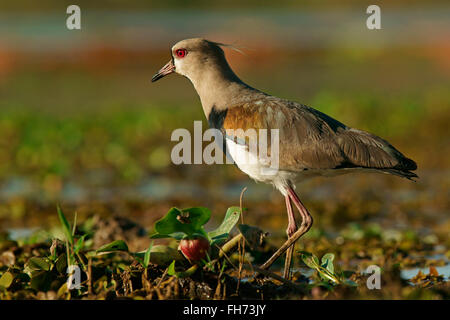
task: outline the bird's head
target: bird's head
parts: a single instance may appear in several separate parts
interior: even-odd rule
[[[218,43],[199,38],[181,40],[171,48],[171,60],[158,71],[152,78],[152,83],[169,74],[175,72],[188,78],[193,82],[202,76],[207,70],[214,69],[221,69],[225,72],[231,71],[225,59],[224,52],[221,47],[223,44]]]

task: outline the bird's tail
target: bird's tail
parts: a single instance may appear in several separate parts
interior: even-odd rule
[[[382,171],[388,173],[402,177],[410,180],[415,181],[414,178],[419,178],[417,174],[410,172],[417,169],[417,165],[416,162],[411,159],[408,158],[401,155],[402,156],[399,162],[395,167],[391,168],[382,169]]]
[[[420,177],[416,174],[408,170],[389,169],[381,169],[381,171],[387,173],[406,178],[412,181],[416,181],[415,178],[419,178]]]

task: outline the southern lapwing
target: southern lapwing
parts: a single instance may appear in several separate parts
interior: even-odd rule
[[[251,87],[240,80],[227,63],[221,44],[198,38],[182,40],[171,48],[171,60],[152,77],[153,82],[173,72],[186,76],[193,84],[200,98],[203,109],[210,126],[223,132],[225,152],[232,157],[238,167],[255,180],[273,184],[285,197],[288,219],[287,235],[288,239],[261,268],[266,269],[287,250],[284,271],[284,277],[289,279],[291,262],[296,241],[311,228],[313,219],[294,191],[296,182],[315,176],[331,176],[360,171],[386,173],[410,179],[417,177],[412,171],[417,169],[416,163],[402,154],[388,142],[377,136],[367,132],[351,128],[323,113],[308,106],[269,95]],[[278,170],[269,174],[261,172],[268,164],[266,160],[258,159],[250,165],[239,159],[249,159],[241,156],[253,152],[246,137],[241,134],[248,129],[268,129],[278,129]],[[299,228],[292,207],[292,201],[298,210],[302,220]],[[233,137],[228,133],[231,129],[236,129]],[[268,142],[269,155],[271,145]]]

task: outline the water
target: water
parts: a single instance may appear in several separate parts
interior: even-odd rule
[[[7,229],[7,232],[10,239],[14,241],[22,240],[30,237],[36,232],[40,229],[37,228],[10,228],[12,229]]]
[[[444,260],[447,264],[443,266],[435,266],[436,269],[439,274],[444,276],[444,280],[446,281],[450,280],[450,261],[442,254],[438,254],[434,255],[428,256],[425,258],[432,260]],[[409,280],[417,275],[420,271],[425,274],[429,274],[429,267],[414,267],[416,268],[412,268],[401,270],[401,277],[406,280]]]
[[[417,275],[418,272],[420,271],[425,274],[429,274],[429,268],[427,267],[425,268],[419,268],[405,269],[401,271],[401,277],[406,280],[408,280],[412,278]],[[444,276],[444,280],[446,281],[450,280],[450,264],[447,264],[447,265],[439,267],[435,267],[439,274]]]

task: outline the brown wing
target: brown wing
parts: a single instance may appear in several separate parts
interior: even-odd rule
[[[240,128],[244,130],[251,129],[279,129],[280,142],[279,146],[280,158],[280,169],[297,171],[312,169],[326,169],[353,168],[357,167],[378,169],[410,178],[417,175],[408,171],[417,169],[415,162],[407,158],[386,141],[370,133],[348,127],[336,120],[312,108],[285,100],[269,96],[265,98],[239,105],[234,106],[223,112],[219,126],[223,130]],[[237,138],[246,139],[241,136]]]

